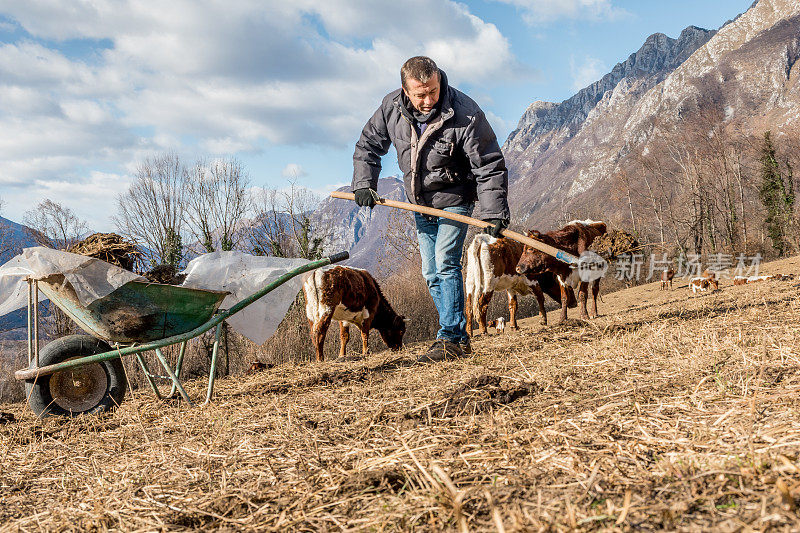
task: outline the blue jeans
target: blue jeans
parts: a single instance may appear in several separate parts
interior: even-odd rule
[[[464,291],[461,261],[463,247],[467,232],[467,225],[440,217],[434,218],[415,213],[416,228],[420,251],[423,275],[439,315],[440,328],[437,334],[437,339],[443,339],[458,343],[468,341],[464,309]],[[472,204],[444,208],[445,211],[469,216],[473,208]]]

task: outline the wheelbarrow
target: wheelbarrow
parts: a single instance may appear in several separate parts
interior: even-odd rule
[[[341,252],[291,270],[226,310],[218,309],[228,292],[207,290],[139,281],[128,282],[106,296],[86,306],[81,305],[73,288],[60,274],[28,282],[28,368],[16,371],[15,378],[24,381],[29,406],[40,417],[61,415],[74,416],[111,410],[123,401],[128,386],[121,360],[122,356],[135,355],[151,387],[158,398],[173,397],[177,392],[187,404],[193,405],[180,379],[187,342],[216,327],[207,391],[204,404],[209,402],[213,394],[222,322],[297,275],[349,258],[348,252]],[[90,335],[73,335],[56,339],[39,350],[38,304],[40,291]],[[150,371],[142,354],[152,350],[168,376],[159,376]],[[170,366],[161,349],[173,345],[180,345],[175,367]],[[171,391],[166,396],[161,393],[154,379],[163,377],[171,381]]]

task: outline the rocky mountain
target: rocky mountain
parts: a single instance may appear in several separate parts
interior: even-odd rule
[[[614,173],[627,170],[635,174],[633,155],[647,153],[661,133],[674,130],[676,124],[689,118],[704,105],[712,105],[722,110],[723,120],[736,120],[738,126],[757,132],[768,128],[778,132],[790,126],[800,111],[799,70],[795,63],[800,55],[800,3],[795,0],[759,0],[746,12],[715,31],[689,26],[676,40],[661,34],[650,35],[643,46],[601,79],[561,103],[533,102],[503,146],[509,167],[512,211],[529,226],[553,227],[557,220],[575,215],[604,216]]]
[[[386,246],[382,243],[388,227],[396,223],[394,210],[386,208],[360,208],[353,202],[339,199],[327,198],[321,203],[316,212],[317,226],[324,232],[332,232],[331,243],[326,251],[331,253],[346,250],[350,251],[350,259],[342,264],[374,270],[383,256]],[[402,178],[388,177],[379,179],[378,191],[381,197],[406,202]],[[351,193],[351,188],[347,186],[337,190]]]

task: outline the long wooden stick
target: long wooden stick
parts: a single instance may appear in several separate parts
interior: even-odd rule
[[[481,228],[492,227],[491,223],[467,216],[425,206],[421,206],[409,203],[380,198],[375,205],[382,205],[433,216],[445,218]],[[578,261],[577,257],[564,251],[516,232],[504,228],[501,232],[502,236],[524,244],[543,252],[571,265],[577,265]],[[333,198],[348,200],[354,200],[354,193],[334,191],[329,195]]]

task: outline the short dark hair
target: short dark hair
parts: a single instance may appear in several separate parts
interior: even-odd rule
[[[402,88],[406,88],[406,79],[411,78],[426,83],[435,76],[439,77],[439,69],[433,60],[425,56],[416,56],[407,60],[402,66],[400,71]]]

